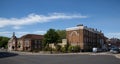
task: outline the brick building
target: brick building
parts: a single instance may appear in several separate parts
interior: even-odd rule
[[[86,51],[91,51],[93,47],[102,48],[104,48],[105,39],[104,34],[100,31],[96,30],[98,29],[88,28],[87,26],[83,26],[81,23],[81,25],[77,25],[76,27],[67,28],[66,31],[66,36],[68,43],[74,46],[76,46],[76,45],[80,46],[81,50]]]
[[[112,48],[115,47],[116,47],[120,48],[120,39],[116,38],[110,38],[112,39],[108,39],[107,42],[108,46]],[[109,47],[109,49],[110,49],[110,48]]]
[[[41,46],[43,37],[42,35],[30,34],[25,35],[19,38],[16,37],[14,32],[12,37],[8,42],[8,49],[9,51],[14,50],[22,51],[26,51],[39,50],[42,48],[42,44]]]

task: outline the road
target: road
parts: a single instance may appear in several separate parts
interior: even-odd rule
[[[85,55],[80,54],[72,55],[19,55],[11,53],[1,52],[0,53],[0,64],[120,64],[120,59],[115,58],[114,56],[106,55],[87,55],[83,54]]]

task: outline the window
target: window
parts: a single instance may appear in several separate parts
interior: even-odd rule
[[[37,45],[37,40],[35,40],[35,45]]]
[[[29,40],[27,38],[25,41],[25,46],[28,47],[29,47]]]
[[[18,48],[22,47],[20,46],[19,44]]]
[[[15,44],[15,41],[13,41],[13,44]]]
[[[12,46],[12,50],[13,49],[16,47]]]

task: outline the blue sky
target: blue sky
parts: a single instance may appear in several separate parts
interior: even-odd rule
[[[98,30],[102,30],[103,34],[109,38],[115,37],[120,38],[120,17],[120,0],[0,0],[0,36],[6,36],[10,37],[12,36],[12,32],[16,32],[17,37],[19,37],[25,34],[29,33],[40,34],[44,34],[47,30],[51,28],[58,29],[65,29],[67,28],[76,26],[78,24],[83,24],[86,26],[93,28],[97,28]]]

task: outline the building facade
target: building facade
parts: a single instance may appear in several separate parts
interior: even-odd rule
[[[10,51],[14,50],[23,51],[27,51],[40,50],[42,47],[42,42],[43,36],[42,35],[30,34],[25,35],[19,38],[16,37],[14,32],[12,37],[8,42],[8,50]]]
[[[109,49],[114,48],[120,48],[120,39],[116,38],[110,38],[112,39],[108,39],[107,42]]]
[[[74,46],[78,45],[79,47],[80,45],[81,50],[86,51],[91,51],[93,47],[102,48],[104,47],[105,39],[104,34],[100,31],[96,30],[98,29],[88,28],[87,26],[83,26],[81,23],[81,25],[77,25],[76,27],[67,28],[66,31],[66,36],[68,43]]]

